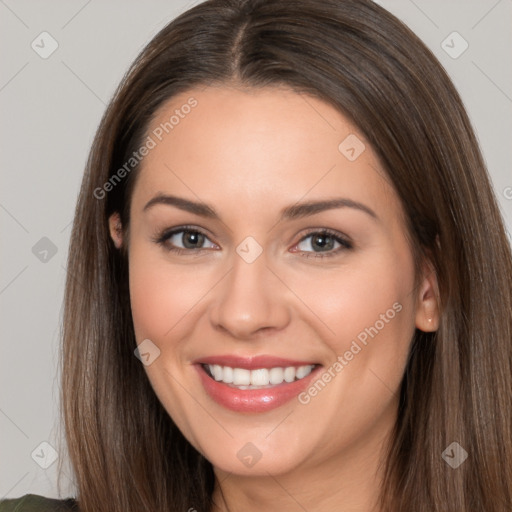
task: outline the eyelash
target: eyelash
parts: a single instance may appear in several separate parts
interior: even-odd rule
[[[322,258],[334,257],[343,251],[353,249],[352,243],[336,231],[327,228],[308,231],[296,244],[297,245],[313,235],[327,235],[342,246],[327,253],[308,251],[293,251],[300,253],[302,257],[311,258],[309,257]],[[162,246],[168,251],[178,255],[186,255],[191,256],[191,253],[195,253],[195,255],[199,255],[204,251],[209,249],[185,249],[177,247],[169,246],[167,242],[174,235],[181,233],[198,233],[209,239],[207,234],[200,229],[194,226],[185,225],[180,227],[169,230],[165,230],[153,238],[153,242]]]

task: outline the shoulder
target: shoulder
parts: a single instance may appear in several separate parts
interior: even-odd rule
[[[0,501],[0,512],[69,512],[73,511],[78,512],[78,507],[74,499],[68,499],[64,500],[52,499],[37,495],[29,494],[22,497],[14,499],[9,499]]]

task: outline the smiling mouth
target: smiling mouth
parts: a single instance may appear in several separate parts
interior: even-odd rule
[[[217,364],[202,364],[201,366],[209,377],[230,387],[242,390],[263,389],[269,388],[298,381],[308,376],[319,364],[312,364],[295,367],[295,366],[249,369],[226,366],[222,366]]]

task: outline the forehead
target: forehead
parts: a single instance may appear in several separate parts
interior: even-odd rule
[[[387,210],[400,207],[372,149],[358,129],[336,109],[319,99],[284,88],[242,89],[223,86],[192,89],[172,98],[161,107],[148,127],[147,135],[153,141],[152,148],[144,158],[133,200],[142,201],[157,192],[181,193],[190,198],[199,197],[219,205],[217,209],[222,210],[223,201],[236,199],[246,212],[297,201],[303,198],[312,199],[343,195],[355,200],[364,200],[378,208],[387,206]]]

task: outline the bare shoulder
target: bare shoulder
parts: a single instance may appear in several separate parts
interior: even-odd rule
[[[28,494],[22,497],[13,499],[8,499],[0,501],[0,512],[72,512],[70,511],[78,512],[79,510],[77,505],[74,499],[69,499],[61,500],[48,498],[41,496],[32,494]]]

